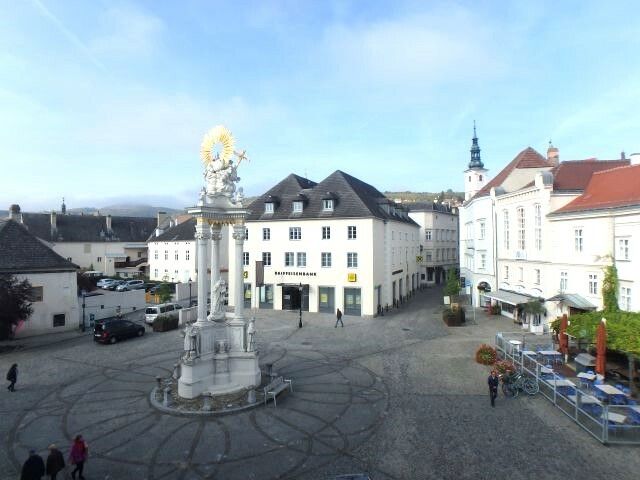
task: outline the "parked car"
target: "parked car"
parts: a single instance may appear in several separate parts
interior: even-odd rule
[[[128,320],[115,319],[113,320],[107,320],[99,321],[94,324],[94,341],[102,343],[116,343],[117,341],[132,337],[142,337],[146,331],[144,326]]]
[[[145,285],[143,280],[129,280],[120,285],[116,286],[116,291],[127,291],[140,289],[144,289]]]
[[[148,292],[155,293],[155,289],[157,289],[158,285],[159,284],[150,283],[146,283],[145,286],[145,291]]]
[[[114,291],[118,286],[123,284],[126,283],[124,280],[115,280],[107,285],[104,289]]]
[[[163,314],[177,317],[179,314],[179,310],[183,308],[180,304],[174,303],[166,303],[153,306],[148,306],[145,311],[145,322],[148,324],[152,324],[157,316]]]
[[[108,285],[109,285],[114,282],[116,282],[119,280],[108,278],[103,278],[99,280],[98,281],[96,285],[99,288],[106,289]]]

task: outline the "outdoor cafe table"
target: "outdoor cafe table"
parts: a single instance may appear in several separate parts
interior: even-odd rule
[[[545,366],[541,366],[540,371],[544,374],[551,374],[554,372],[553,369]]]
[[[608,412],[608,420],[617,423],[621,424],[625,422],[626,418],[624,415],[616,413]],[[601,417],[604,418],[604,417],[605,416]]]
[[[580,399],[580,403],[583,404],[596,404],[600,403],[597,398],[596,398],[591,395],[582,395]],[[577,399],[577,395],[569,395],[568,398],[574,403],[576,403]]]
[[[596,376],[595,374],[591,374],[584,372],[582,372],[577,375],[578,378],[585,379],[591,381],[595,380]]]
[[[539,355],[546,356],[561,356],[562,354],[563,353],[553,350],[543,350],[537,353],[541,354]]]
[[[608,395],[625,395],[623,391],[620,390],[613,386],[607,384],[603,384],[601,385],[595,385],[595,387]]]
[[[556,387],[575,387],[575,384],[569,380],[563,379],[555,379],[546,381],[549,384]]]

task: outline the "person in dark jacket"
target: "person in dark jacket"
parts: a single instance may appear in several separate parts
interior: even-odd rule
[[[491,402],[491,406],[495,408],[495,400],[498,394],[499,378],[497,374],[496,370],[492,370],[490,375],[488,378],[488,383]]]
[[[72,479],[76,480],[76,473],[79,473],[79,480],[84,480],[83,472],[84,464],[87,459],[88,453],[88,446],[81,435],[77,435],[75,438],[70,451],[69,460],[71,464],[75,465],[75,469],[71,473]]]
[[[46,473],[50,478],[52,480],[56,480],[57,473],[64,469],[65,465],[64,457],[61,452],[57,448],[55,444],[53,444],[48,447],[50,453],[47,458],[46,465]]]
[[[9,370],[7,374],[6,378],[10,383],[11,384],[7,387],[9,391],[15,391],[15,384],[17,381],[18,370],[17,369],[17,364],[14,363]]]
[[[30,455],[23,465],[21,473],[21,480],[41,480],[43,475],[45,474],[45,465],[43,460],[34,450],[30,450],[29,455]]]
[[[342,313],[340,309],[338,308],[336,313],[336,317],[337,319],[334,328],[337,328],[338,324],[339,322],[343,328],[344,326],[342,319]]]

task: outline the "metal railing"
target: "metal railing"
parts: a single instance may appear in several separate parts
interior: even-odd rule
[[[537,349],[550,350],[549,343],[536,343],[533,338],[528,342],[521,332],[501,332],[496,335],[495,343],[500,357],[510,361],[526,375],[532,377],[538,382],[541,394],[555,406],[583,429],[603,444],[631,444],[640,445],[640,405],[615,405],[601,399],[595,391],[585,391],[580,384],[580,379],[568,380],[563,378],[554,372],[547,372],[547,367],[538,361]]]

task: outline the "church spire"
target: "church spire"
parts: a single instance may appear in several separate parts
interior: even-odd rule
[[[66,209],[65,200],[63,196],[62,201],[61,208],[61,212],[63,215],[66,214]]]
[[[483,169],[484,165],[481,159],[480,152],[480,148],[478,144],[478,140],[476,132],[476,125],[474,120],[473,128],[474,132],[471,149],[470,148],[471,158],[468,168],[471,169],[478,168]]]

